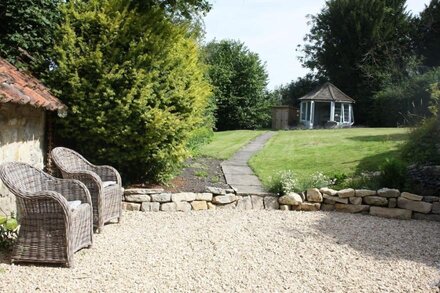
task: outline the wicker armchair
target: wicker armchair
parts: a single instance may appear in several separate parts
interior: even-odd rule
[[[120,221],[122,213],[122,197],[123,191],[121,177],[117,170],[110,166],[97,166],[90,163],[86,159],[76,152],[70,149],[62,147],[57,147],[52,150],[51,155],[54,162],[61,171],[63,178],[77,179],[84,183],[90,192],[93,206],[93,222],[97,232],[101,232],[103,225],[114,218]]]
[[[92,215],[92,204],[90,195],[85,185],[76,180],[66,180],[53,177],[25,163],[11,162],[0,165],[0,177],[6,186],[16,197],[20,226],[18,237],[12,253],[12,262],[27,262],[60,263],[69,267],[73,265],[73,254],[80,249],[92,245],[93,228]]]

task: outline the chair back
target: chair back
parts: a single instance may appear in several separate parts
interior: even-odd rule
[[[50,180],[50,177],[42,171],[26,163],[20,162],[8,162],[0,165],[0,178],[4,183],[10,191],[16,195],[19,195],[25,192],[32,192],[30,193],[41,191],[47,189],[47,180]]]
[[[63,147],[57,147],[52,150],[51,155],[55,163],[62,172],[73,172],[81,170],[90,170],[92,169],[89,162],[82,156],[78,153],[70,149]]]

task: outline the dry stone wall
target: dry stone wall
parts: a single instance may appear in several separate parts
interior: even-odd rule
[[[147,189],[137,188],[125,190],[123,208],[130,211],[156,212],[161,211],[178,211],[185,212],[203,210],[218,210],[225,209],[248,210],[257,209],[293,211],[331,211],[368,214],[381,217],[399,219],[415,219],[440,221],[440,196],[422,196],[406,192],[401,192],[396,189],[383,188],[378,190],[352,189],[335,190],[328,188],[313,188],[301,193],[292,193],[279,197],[271,195],[251,195],[243,196],[235,194],[237,190],[208,187],[205,193],[184,192],[180,193],[168,193],[161,189]]]
[[[123,209],[131,211],[156,212],[161,211],[178,211],[187,212],[192,210],[196,211],[201,210],[208,210],[235,209],[239,210],[266,209],[270,210],[279,209],[278,197],[270,195],[265,196],[253,195],[244,196],[238,195],[234,189],[224,189],[212,187],[208,187],[205,193],[194,193],[190,192],[172,193],[168,193],[161,189],[146,189],[140,188],[126,189],[124,193]]]

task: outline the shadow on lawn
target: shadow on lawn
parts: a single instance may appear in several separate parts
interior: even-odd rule
[[[378,153],[374,155],[366,157],[360,160],[355,170],[355,174],[361,174],[362,172],[369,171],[377,171],[381,168],[380,167],[385,161],[387,159],[395,158],[399,158],[400,154],[400,150],[390,150],[392,151],[381,152],[383,153]]]
[[[346,214],[335,212],[328,212],[316,223],[316,229],[325,235],[331,237],[336,244],[346,246],[371,256],[377,259],[389,260],[394,259],[396,260],[403,259],[425,264],[432,267],[440,268],[440,236],[438,232],[440,229],[440,223],[415,220],[396,220],[356,214]]]
[[[378,142],[393,141],[397,142],[401,141],[405,141],[408,137],[408,134],[404,133],[397,133],[395,134],[374,135],[354,136],[348,138],[348,139],[357,141],[368,142]]]

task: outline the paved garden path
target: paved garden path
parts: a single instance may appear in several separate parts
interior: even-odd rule
[[[228,160],[224,161],[221,165],[227,183],[238,190],[238,194],[243,194],[262,195],[268,193],[263,187],[260,181],[249,166],[248,162],[253,155],[263,148],[265,144],[276,132],[270,131],[259,136],[241,149]]]

